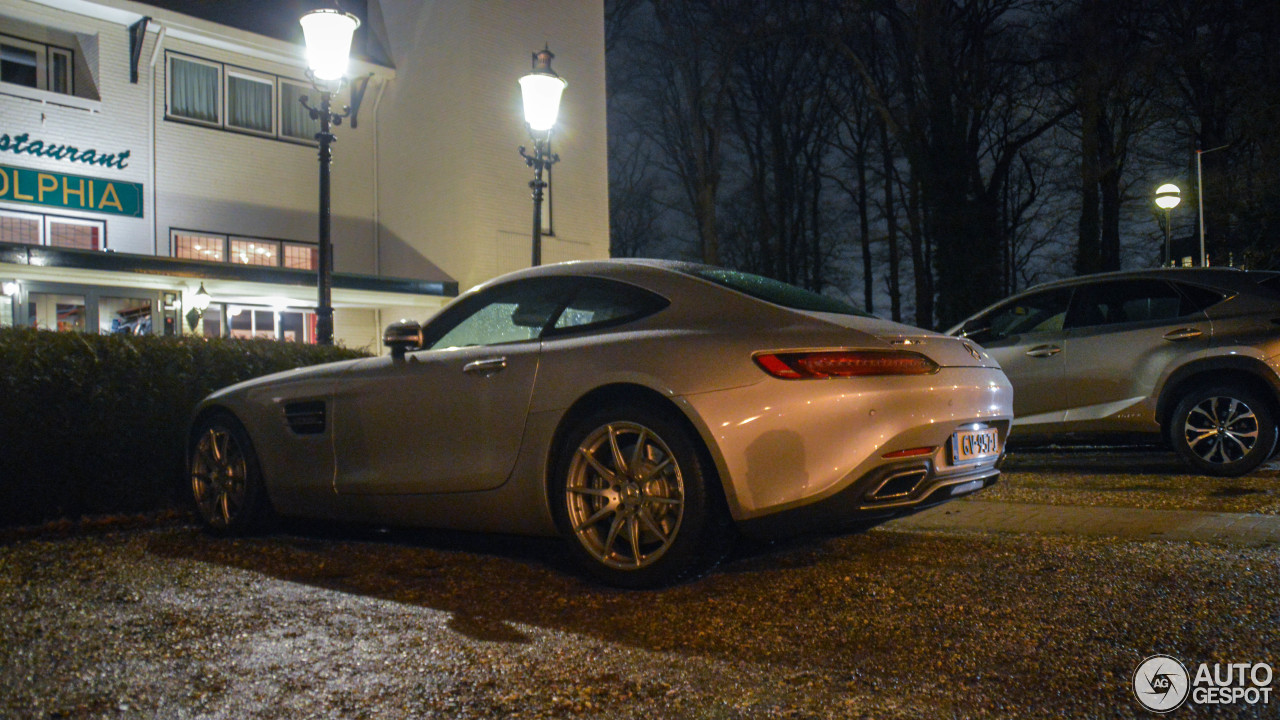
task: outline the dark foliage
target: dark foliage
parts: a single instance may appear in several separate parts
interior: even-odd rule
[[[279,342],[62,333],[8,327],[0,331],[0,527],[89,514],[147,511],[172,505],[180,496],[185,436],[191,413],[198,401],[213,390],[268,373],[365,355],[359,351]]]

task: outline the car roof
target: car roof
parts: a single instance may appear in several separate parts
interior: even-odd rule
[[[1070,287],[1110,280],[1153,279],[1173,280],[1197,284],[1234,292],[1256,290],[1260,283],[1280,277],[1280,273],[1269,271],[1251,271],[1227,267],[1207,268],[1164,268],[1098,273],[1043,283],[1029,288],[1023,292],[1029,292],[1062,287]]]

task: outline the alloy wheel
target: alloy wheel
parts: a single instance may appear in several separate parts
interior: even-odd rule
[[[196,443],[191,465],[191,478],[193,494],[198,509],[205,521],[213,528],[226,528],[234,522],[244,507],[248,491],[248,473],[245,453],[231,433],[225,428],[213,426],[206,428]]]
[[[1241,461],[1255,446],[1259,439],[1259,425],[1257,417],[1248,404],[1237,398],[1222,396],[1205,397],[1187,412],[1183,430],[1186,444],[1190,451],[1207,463],[1224,464]]]
[[[678,537],[685,510],[685,491],[682,471],[672,451],[658,434],[643,425],[631,422],[611,422],[587,434],[578,446],[569,467],[565,489],[565,500],[570,526],[575,537],[593,558],[607,567],[628,570],[644,568],[654,563],[666,553]]]

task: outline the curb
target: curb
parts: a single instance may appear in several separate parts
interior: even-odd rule
[[[942,505],[886,524],[885,529],[912,530],[963,530],[1118,538],[1142,540],[1168,540],[1253,548],[1280,547],[1280,516],[1245,513],[1227,513],[1196,511],[990,502],[970,500]]]

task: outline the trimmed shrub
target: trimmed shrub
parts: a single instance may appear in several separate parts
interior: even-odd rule
[[[196,403],[215,389],[280,370],[368,355],[361,351],[269,341],[59,333],[22,328],[0,328],[0,527],[91,514],[151,511],[179,503],[188,422]]]

